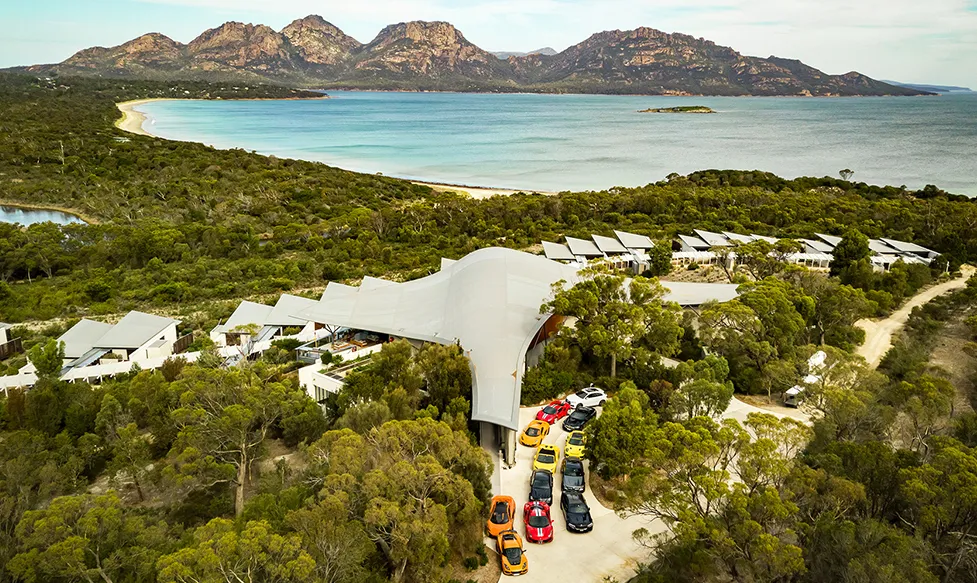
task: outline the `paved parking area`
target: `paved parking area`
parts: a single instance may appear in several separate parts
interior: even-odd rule
[[[634,576],[637,560],[648,557],[648,551],[634,542],[631,532],[642,527],[658,532],[665,529],[659,521],[651,522],[639,517],[623,519],[616,515],[613,510],[603,507],[592,494],[588,482],[585,494],[594,522],[594,531],[582,534],[567,532],[559,503],[560,498],[559,487],[561,474],[555,475],[554,500],[551,513],[554,522],[554,542],[541,545],[525,542],[526,553],[529,563],[529,573],[520,579],[526,581],[562,583],[575,582],[601,582],[606,575],[621,583]],[[528,498],[534,448],[517,445],[516,465],[510,469],[501,468],[501,494],[513,496],[517,504],[516,529],[525,540],[525,527],[522,515],[522,509]],[[544,443],[557,445],[562,453],[567,433],[561,428],[562,420],[553,426]],[[536,415],[540,407],[520,409],[520,426],[525,427]],[[494,542],[486,538],[486,544],[494,550]],[[512,579],[503,575],[502,580]]]
[[[545,583],[600,582],[607,578],[623,583],[632,577],[639,562],[650,560],[650,551],[634,542],[632,534],[637,528],[645,528],[654,533],[665,531],[665,526],[659,521],[649,521],[641,517],[621,518],[610,509],[602,506],[592,494],[588,483],[585,495],[594,520],[594,529],[591,533],[580,534],[567,532],[559,503],[559,490],[560,475],[555,476],[554,499],[551,514],[554,521],[554,541],[544,545],[525,543],[530,572],[521,580]],[[512,469],[499,468],[497,457],[493,492],[512,496],[517,504],[516,529],[525,540],[525,527],[522,515],[522,509],[528,498],[534,448],[517,445],[516,465]],[[792,409],[781,411],[764,410],[734,398],[723,417],[736,419],[742,423],[750,412],[772,413],[780,417],[790,416],[804,421],[810,420],[803,412]],[[557,445],[562,453],[567,431],[562,430],[562,420],[553,426],[544,443]],[[520,409],[520,427],[525,428],[542,407]],[[486,538],[486,545],[494,551],[495,545],[493,540]],[[512,579],[503,575],[499,581]]]

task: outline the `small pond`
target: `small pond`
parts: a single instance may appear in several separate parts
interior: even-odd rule
[[[76,216],[54,210],[38,209],[28,209],[16,207],[4,206],[0,205],[0,222],[11,223],[19,223],[26,226],[32,224],[50,221],[59,224],[82,223],[83,221]]]

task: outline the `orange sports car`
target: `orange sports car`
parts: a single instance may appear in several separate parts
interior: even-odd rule
[[[487,522],[487,531],[490,537],[496,537],[503,531],[513,529],[516,508],[516,504],[513,498],[509,496],[494,496],[490,505],[490,516]]]

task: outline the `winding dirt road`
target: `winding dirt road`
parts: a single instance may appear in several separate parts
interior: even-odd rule
[[[865,358],[872,368],[876,368],[892,344],[892,338],[906,323],[913,308],[923,305],[937,297],[954,290],[965,287],[967,281],[975,271],[974,267],[967,265],[961,267],[961,276],[928,288],[919,293],[906,302],[903,306],[887,318],[881,320],[863,319],[858,321],[854,324],[866,332],[865,342],[857,349],[856,353]]]

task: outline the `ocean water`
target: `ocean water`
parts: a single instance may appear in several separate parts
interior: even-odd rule
[[[0,205],[0,222],[9,223],[18,223],[25,226],[37,223],[50,221],[58,224],[81,223],[80,219],[72,215],[53,210],[27,209],[5,206]]]
[[[560,191],[645,185],[671,174],[714,168],[770,171],[784,177],[836,175],[841,168],[854,170],[853,180],[918,188],[931,183],[951,192],[977,196],[977,93],[921,98],[823,98],[661,97],[574,95],[330,92],[331,99],[308,101],[160,101],[138,107],[148,116],[144,129],[161,137],[202,142],[222,148],[236,147],[278,156],[320,161],[351,170],[453,184]],[[639,109],[702,104],[720,112],[714,115],[637,113]]]

